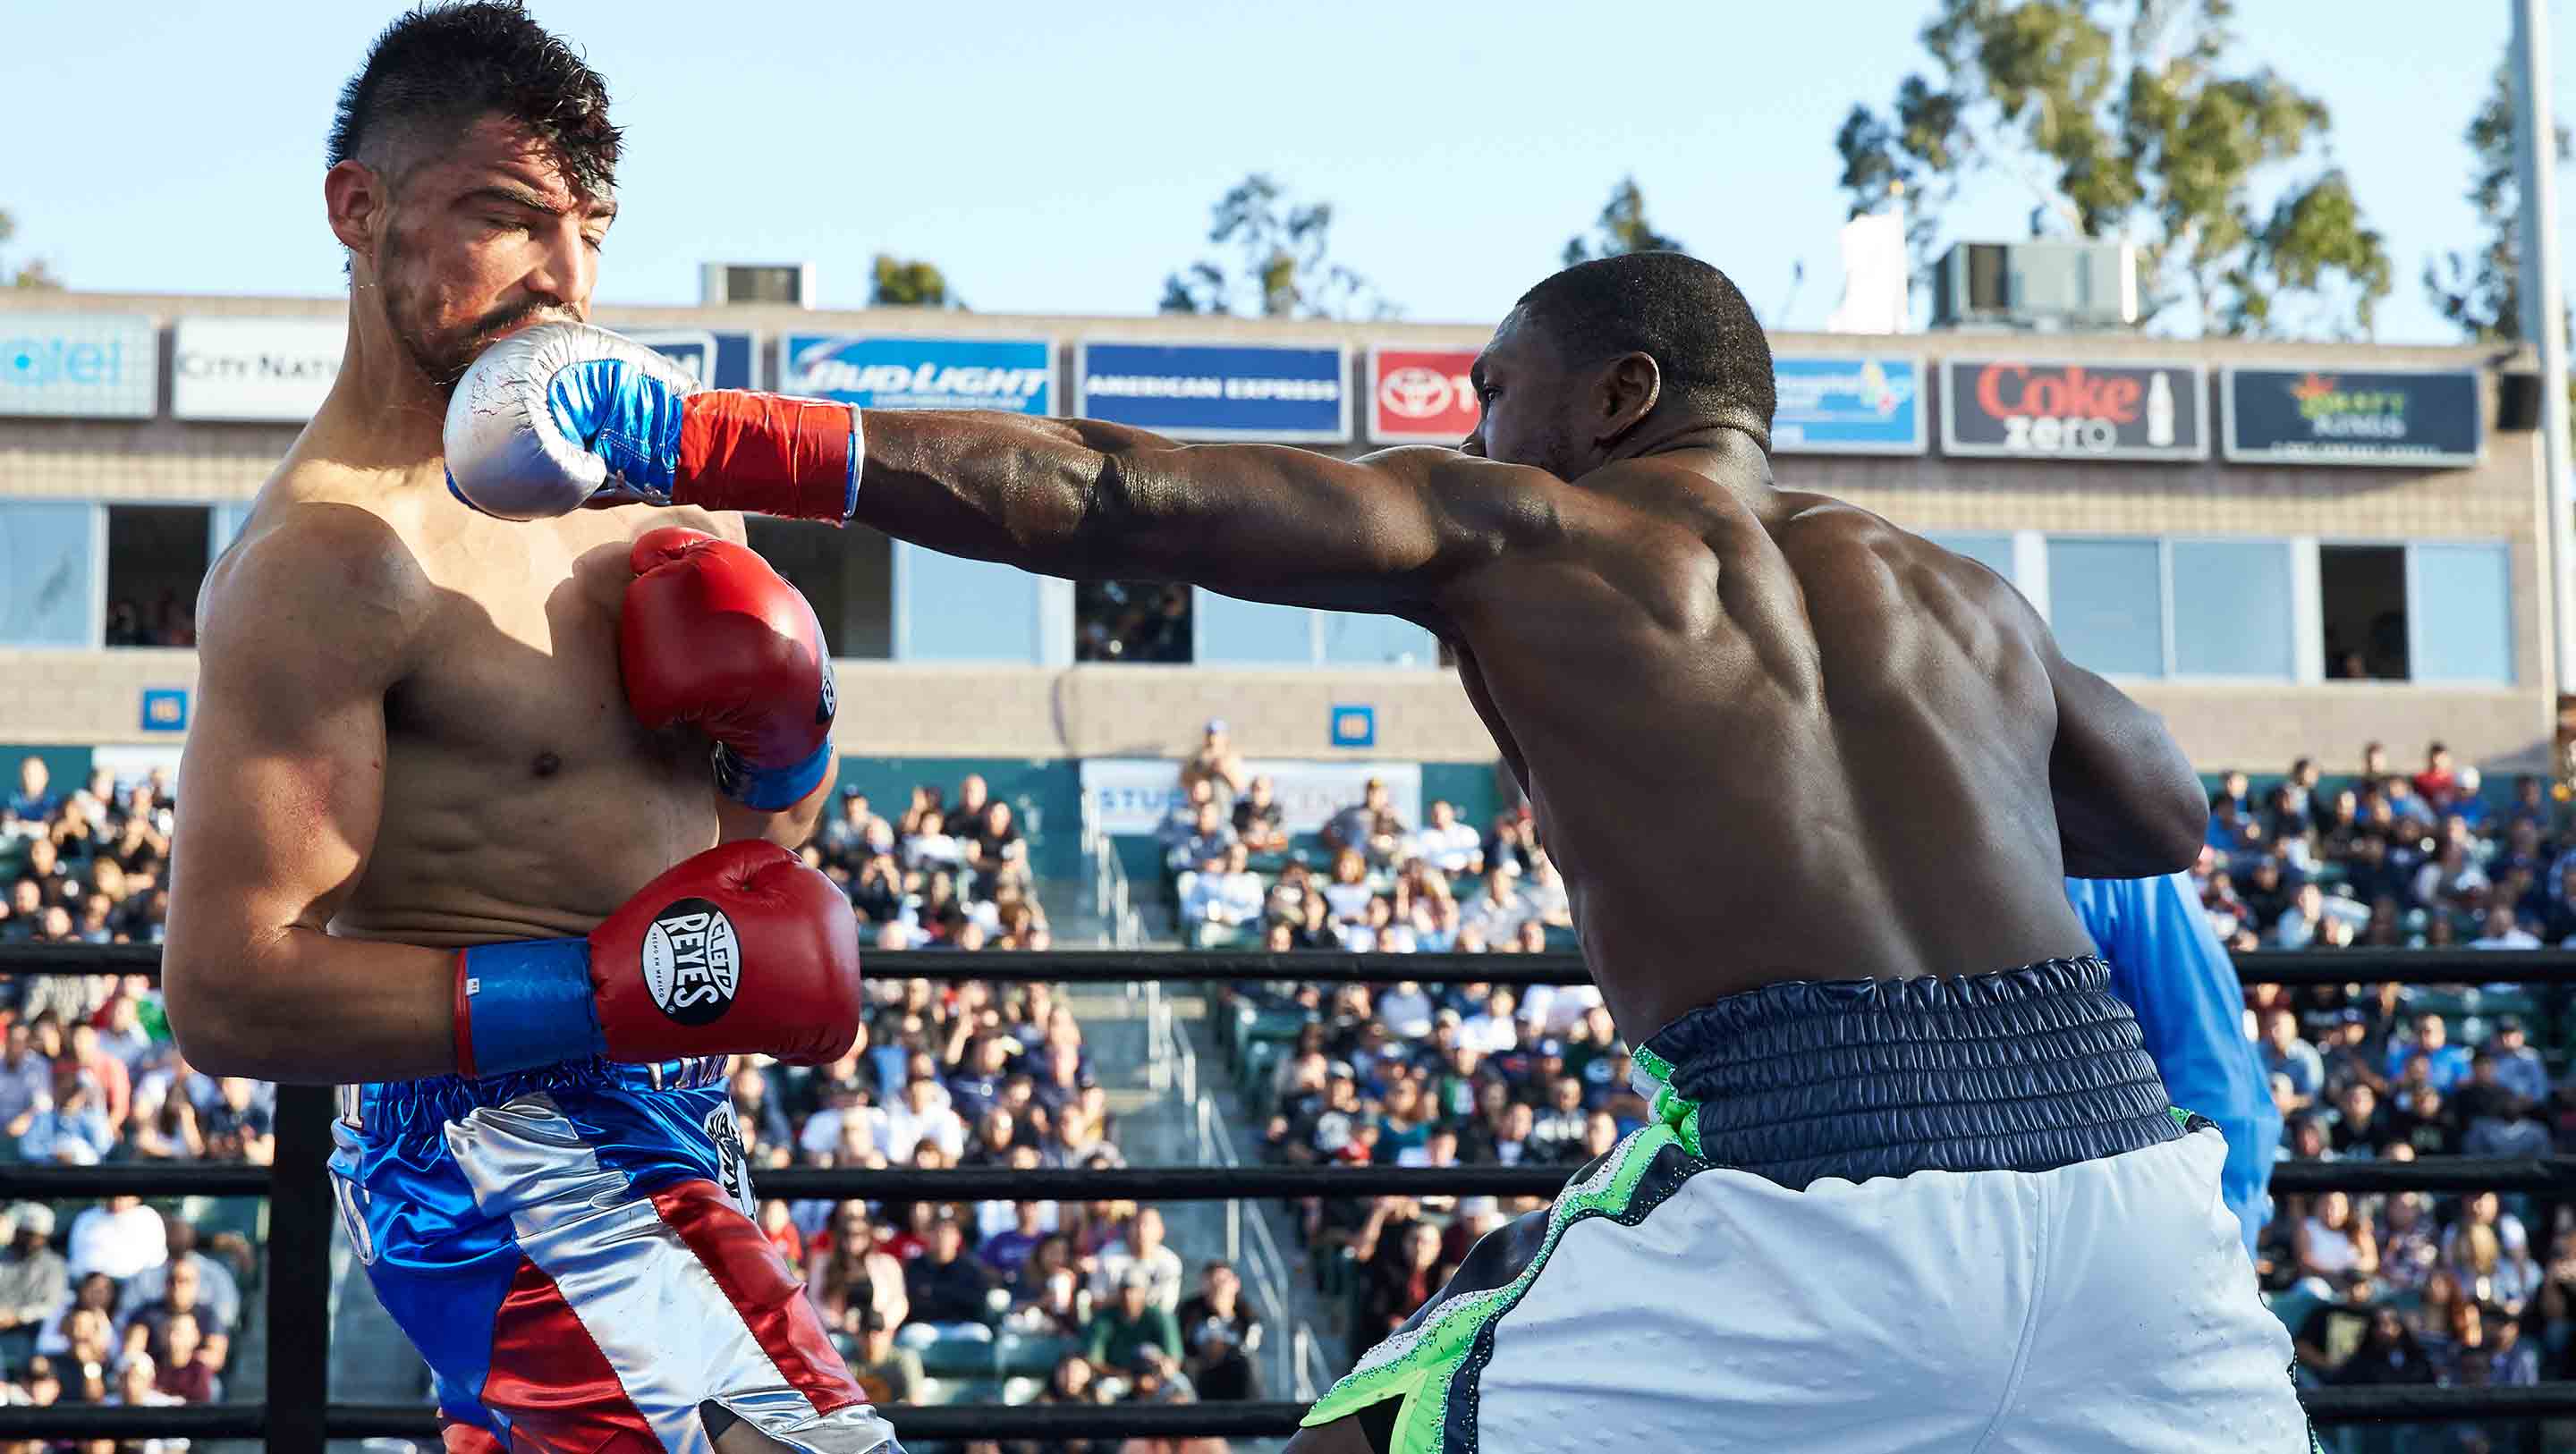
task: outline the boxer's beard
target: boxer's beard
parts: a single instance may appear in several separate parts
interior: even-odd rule
[[[532,321],[581,321],[573,313],[545,300],[530,298],[493,311],[467,324],[440,329],[422,321],[435,309],[428,290],[406,275],[405,255],[397,239],[389,239],[384,253],[382,293],[389,328],[409,359],[444,401],[451,396],[467,367],[498,337]]]

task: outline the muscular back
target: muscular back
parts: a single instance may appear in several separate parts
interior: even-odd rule
[[[2011,588],[1986,570],[1832,498],[1719,479],[1683,464],[1654,460],[1614,464],[1561,492],[1552,537],[1503,553],[1453,581],[1438,603],[1459,648],[1464,684],[1531,796],[1545,843],[1567,879],[1588,960],[1625,1032],[1640,1037],[1717,996],[1780,980],[1982,972],[2088,949],[2063,896],[2049,769],[2057,722],[2043,629]]]

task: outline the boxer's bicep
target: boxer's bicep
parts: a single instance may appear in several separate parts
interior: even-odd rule
[[[1096,528],[1103,548],[1144,576],[1191,580],[1230,595],[1284,604],[1385,611],[1427,606],[1463,571],[1562,533],[1556,514],[1563,488],[1542,472],[1428,447],[1387,450],[1354,461],[1278,445],[1204,445],[1133,457]]]
[[[400,671],[413,612],[350,589],[343,562],[299,559],[287,548],[263,560],[257,547],[225,562],[207,592],[200,636],[197,717],[183,758],[181,780],[195,807],[177,822],[164,978],[173,1024],[191,1059],[206,1071],[285,1080],[342,1079],[362,1065],[393,1074],[429,1073],[423,1063],[453,1058],[434,1019],[447,991],[407,982],[445,962],[443,951],[330,939],[324,928],[356,888],[375,841],[382,809],[386,754],[385,695]],[[327,1045],[305,1033],[318,1017],[335,1027]]]
[[[2192,865],[2206,831],[2207,813],[2198,778],[2159,717],[2101,677],[2065,659],[2043,627],[2040,645],[2057,708],[2057,730],[2049,764],[2065,873],[2081,877],[2134,878],[2169,873]]]

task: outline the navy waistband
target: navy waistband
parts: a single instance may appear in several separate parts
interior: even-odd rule
[[[1856,1181],[1923,1171],[2047,1170],[2171,1140],[2181,1134],[2133,1013],[2109,992],[2109,967],[2091,957],[2046,961],[1997,973],[1907,979],[1784,982],[1733,995],[1689,1013],[1652,1036],[1634,1057],[1635,1082],[1663,1119],[1689,1122],[1702,1157],[1798,1189],[1831,1176]]]

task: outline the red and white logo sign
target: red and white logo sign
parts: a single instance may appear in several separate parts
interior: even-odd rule
[[[1476,355],[1474,350],[1372,349],[1369,356],[1370,437],[1379,442],[1457,445],[1476,427],[1481,413],[1468,373]]]

